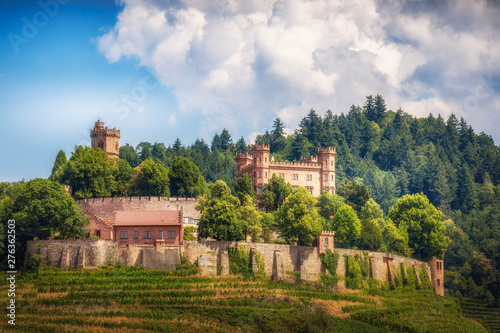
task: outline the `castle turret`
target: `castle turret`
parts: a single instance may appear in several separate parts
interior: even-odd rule
[[[91,143],[91,147],[95,149],[100,148],[107,153],[110,158],[119,158],[119,148],[120,130],[116,130],[116,128],[108,129],[108,127],[104,127],[104,123],[99,120],[95,124],[94,128],[90,130]]]
[[[253,165],[254,165],[252,181],[257,196],[261,195],[262,189],[264,184],[267,184],[267,181],[270,176],[269,173],[269,161],[270,149],[269,145],[261,144],[263,145],[253,145],[252,148]]]
[[[327,148],[318,148],[317,159],[318,159],[318,163],[321,169],[320,175],[321,183],[321,191],[325,190],[333,194],[335,193],[335,158],[336,152],[335,148],[329,147]]]

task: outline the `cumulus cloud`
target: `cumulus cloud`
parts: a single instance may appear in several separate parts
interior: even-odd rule
[[[218,0],[214,1],[188,0],[169,2],[150,0],[122,0],[116,25],[97,40],[99,49],[112,63],[124,58],[131,58],[153,70],[164,85],[171,88],[177,99],[181,112],[195,112],[201,115],[209,128],[236,128],[245,124],[256,130],[263,126],[267,127],[274,117],[280,116],[288,127],[294,127],[310,108],[323,112],[329,109],[335,112],[346,112],[351,103],[362,104],[366,95],[381,93],[393,109],[401,107],[407,112],[420,116],[430,113],[456,114],[475,119],[486,118],[492,107],[499,106],[500,85],[489,84],[487,95],[476,96],[477,86],[483,81],[500,76],[500,50],[496,41],[500,26],[496,19],[500,13],[498,7],[485,0],[437,2],[433,1],[371,0],[334,1],[324,0]]]

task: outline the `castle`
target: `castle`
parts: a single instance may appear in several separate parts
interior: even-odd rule
[[[298,277],[305,280],[317,281],[326,270],[321,260],[321,255],[327,249],[340,255],[336,272],[338,276],[347,276],[347,271],[343,256],[358,256],[369,260],[369,277],[383,281],[393,281],[398,273],[406,275],[406,269],[412,267],[420,281],[422,272],[428,276],[437,294],[444,295],[444,276],[443,261],[435,258],[427,262],[388,253],[338,248],[334,247],[334,231],[324,231],[311,247],[292,245],[201,240],[197,241],[183,241],[183,224],[197,224],[201,213],[195,209],[196,200],[191,198],[184,199],[159,197],[116,197],[82,199],[77,202],[84,212],[91,216],[90,235],[100,239],[28,241],[27,252],[40,254],[42,264],[58,267],[88,267],[121,264],[133,266],[138,265],[151,269],[172,270],[184,257],[192,263],[197,262],[202,275],[229,275],[229,264],[228,247],[240,244],[250,249],[253,270],[257,267],[256,258],[261,258],[265,274],[279,280],[292,280]],[[274,173],[291,184],[293,189],[304,185],[312,195],[319,196],[323,190],[335,194],[335,148],[319,148],[317,157],[301,158],[299,162],[277,162],[270,158],[269,145],[253,145],[251,154],[236,154],[238,180],[245,172],[249,175],[257,195],[261,194],[262,188]],[[103,149],[111,159],[119,156],[120,130],[105,128],[103,122],[97,121],[91,133],[92,147]]]
[[[269,145],[252,145],[252,154],[236,154],[237,174],[237,181],[245,172],[251,178],[253,187],[258,199],[263,190],[263,186],[267,184],[272,175],[275,174],[289,183],[293,189],[303,186],[314,196],[319,196],[324,190],[334,195],[335,191],[335,158],[336,152],[335,148],[318,148],[317,156],[312,156],[308,158],[301,158],[299,162],[282,162],[274,161],[273,157],[270,158],[270,150]],[[262,205],[258,206],[262,211]]]
[[[94,128],[90,130],[91,143],[91,147],[95,149],[100,148],[107,153],[110,158],[119,158],[119,148],[120,130],[116,130],[116,128],[108,129],[108,127],[104,127],[104,123],[99,120],[95,124]]]

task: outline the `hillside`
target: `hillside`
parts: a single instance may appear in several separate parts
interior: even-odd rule
[[[416,332],[486,332],[479,324],[463,317],[458,301],[447,297],[438,297],[432,292],[394,290],[390,291],[374,290],[362,292],[335,291],[321,283],[278,283],[265,279],[246,279],[240,276],[210,277],[195,275],[180,276],[188,271],[171,272],[146,270],[139,267],[123,267],[118,266],[92,269],[73,269],[65,270],[41,267],[36,277],[29,272],[17,285],[18,294],[15,330],[3,320],[0,325],[3,332],[115,332],[168,332],[172,331],[197,332],[385,332],[395,331]],[[2,278],[1,305],[6,306],[6,279]]]

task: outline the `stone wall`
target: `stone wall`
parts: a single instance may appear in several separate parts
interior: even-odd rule
[[[107,240],[46,240],[42,241],[27,241],[27,251],[29,255],[34,254],[41,254],[41,264],[49,266],[65,268],[70,267],[84,267],[93,266],[116,265],[118,262],[118,249],[115,242]]]
[[[218,241],[184,241],[184,245],[174,246],[166,246],[162,244],[143,246],[132,244],[125,246],[118,246],[115,242],[107,240],[50,240],[46,241],[28,241],[28,253],[41,253],[42,264],[57,267],[82,267],[120,264],[127,265],[141,265],[146,269],[173,270],[183,254],[191,263],[198,262],[201,274],[208,275],[229,275],[228,247],[245,247],[251,254],[254,270],[257,270],[256,257],[262,258],[264,274],[278,279],[295,281],[299,277],[305,280],[314,281],[319,279],[321,274],[326,272],[322,264],[317,247],[259,243]],[[418,274],[423,263],[428,275],[438,295],[444,295],[443,278],[443,260],[432,259],[429,263],[414,259],[387,253],[337,248],[334,250],[340,255],[337,270],[337,276],[346,276],[344,256],[368,256],[371,264],[370,277],[387,282],[390,275],[393,279],[397,270],[412,266]]]
[[[77,204],[82,208],[84,212],[90,212],[106,220],[114,220],[117,211],[148,211],[171,210],[183,210],[183,216],[195,219],[200,219],[201,216],[199,212],[194,208],[197,202],[195,198],[179,198],[157,197],[110,197],[108,198],[93,198],[77,200]]]

